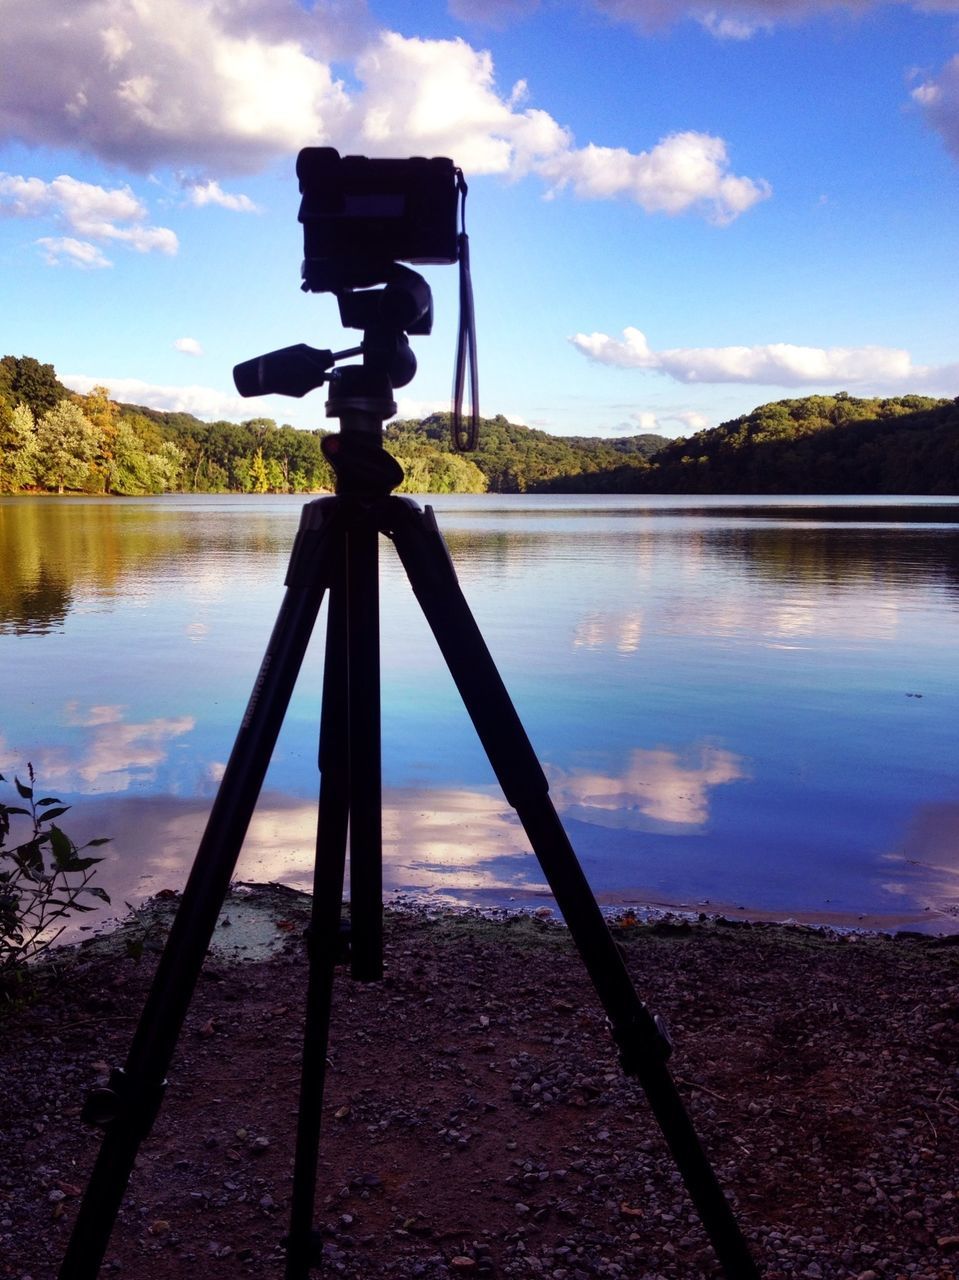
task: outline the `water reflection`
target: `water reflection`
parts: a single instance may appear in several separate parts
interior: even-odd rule
[[[440,787],[383,789],[383,870],[385,891],[452,895],[545,894],[548,890],[517,817],[497,788]],[[741,764],[728,753],[703,746],[683,758],[668,752],[636,750],[621,775],[571,773],[547,766],[553,797],[561,814],[601,827],[653,831],[676,835],[700,829],[708,822],[709,789],[745,776]],[[107,807],[85,806],[83,812],[84,831],[108,822],[113,838],[104,873],[115,897],[139,896],[181,883],[202,836],[209,805],[200,799],[150,795],[137,800],[120,798]],[[305,889],[311,886],[317,806],[315,802],[268,791],[257,806],[236,874],[242,879],[275,880]]]
[[[897,878],[886,883],[889,894],[909,900],[919,894],[927,906],[948,909],[959,918],[959,803],[945,802],[921,806],[911,821],[901,848],[886,856],[890,871]]]
[[[573,644],[575,648],[598,649],[612,647],[621,653],[633,653],[639,648],[643,628],[642,613],[638,609],[620,613],[590,613],[576,624],[573,636]]]
[[[219,582],[223,584],[222,560],[275,555],[290,551],[302,501],[274,510],[251,508],[237,521],[235,504],[168,499],[145,500],[12,497],[0,499],[0,560],[5,570],[0,582],[0,633],[44,633],[59,627],[83,599],[93,597],[110,603],[142,582],[174,575],[192,583],[198,562],[220,564]]]
[[[594,888],[607,900],[731,901],[765,910],[852,914],[954,902],[959,696],[954,674],[959,632],[959,531],[941,505],[915,506],[927,523],[879,518],[900,508],[813,506],[648,499],[514,499],[493,497],[434,500],[467,596],[550,778],[554,794]],[[78,803],[71,815],[93,835],[113,836],[109,868],[130,895],[183,882],[275,618],[302,499],[175,498],[159,500],[0,499],[0,733],[0,769],[8,776],[32,759],[44,786]],[[391,888],[494,900],[545,892],[539,869],[501,796],[396,558],[383,544],[383,722],[387,882]],[[322,643],[313,646],[281,736],[240,874],[308,884],[312,862]]]
[[[619,831],[630,841],[611,850],[597,843],[603,828],[601,805],[588,805],[586,823],[575,817],[575,804],[563,816],[600,903],[651,904],[688,910],[727,911],[866,927],[947,929],[959,927],[959,875],[955,841],[959,831],[959,804],[921,814],[916,825],[939,851],[924,861],[896,853],[866,878],[835,858],[835,850],[819,850],[792,869],[796,880],[783,894],[783,865],[726,837],[706,852],[700,838],[692,855],[686,823],[671,821],[684,810],[669,808],[670,819],[658,829],[675,837],[664,850],[648,835]],[[383,883],[385,896],[408,895],[454,903],[521,903],[551,901],[547,884],[514,813],[497,792],[467,788],[439,787],[430,789],[385,789],[383,799]],[[106,847],[100,882],[110,888],[114,910],[164,889],[182,887],[207,821],[209,802],[172,796],[119,797],[86,805],[73,833],[81,841],[110,829],[114,840]],[[277,881],[307,891],[312,885],[316,803],[268,791],[261,798],[235,872],[238,880]],[[725,781],[723,765],[715,775]]]
[[[508,578],[535,560],[559,572],[582,561],[587,535],[591,556],[628,571],[633,579],[653,572],[657,559],[680,569],[680,582],[732,562],[780,585],[813,584],[847,592],[851,586],[936,586],[959,591],[959,534],[953,505],[820,505],[702,505],[701,499],[684,506],[673,499],[658,506],[637,497],[634,506],[589,506],[589,500],[539,500],[542,505],[512,507],[477,498],[474,505],[434,499],[447,542],[465,578],[485,573]],[[226,588],[231,565],[265,560],[281,580],[303,503],[301,498],[56,499],[0,498],[0,554],[5,571],[0,583],[0,633],[42,633],[62,627],[69,613],[91,598],[108,603],[146,582],[180,578],[195,595]]]
[[[847,644],[866,641],[881,642],[895,637],[902,621],[903,603],[901,595],[888,587],[877,586],[871,594],[868,608],[857,607],[860,593],[849,583],[843,593],[793,587],[789,592],[784,586],[760,595],[685,592],[666,602],[658,620],[663,630],[675,636],[695,635],[734,638],[761,639],[762,644],[784,648],[807,647],[812,640],[829,639]]]
[[[55,746],[41,745],[33,754],[33,765],[44,783],[75,795],[95,794],[101,792],[117,793],[156,779],[159,767],[166,761],[173,740],[191,732],[196,724],[194,716],[162,717],[139,723],[125,720],[127,708],[116,705],[101,705],[84,708],[75,700],[64,707],[64,723],[80,732],[72,741]]]
[[[853,583],[861,587],[895,587],[912,584],[943,586],[954,592],[959,588],[959,532],[954,525],[935,527],[890,527],[884,524],[854,529],[842,524],[834,527],[806,527],[791,524],[772,528],[747,525],[741,528],[709,530],[702,534],[706,553],[724,559],[737,559],[749,570],[779,583],[824,585],[836,591],[848,590]]]
[[[749,777],[744,760],[732,752],[705,743],[683,754],[663,749],[633,749],[624,770],[615,775],[583,770],[565,771],[554,768],[548,770],[551,792],[558,810],[578,820],[609,828],[654,831],[669,834],[702,830],[709,822],[709,792],[713,788]]]
[[[383,873],[385,893],[447,894],[546,893],[546,887],[519,823],[501,796],[465,789],[405,790],[386,788],[383,798]],[[109,826],[113,842],[105,847],[101,881],[109,887],[114,903],[139,900],[164,888],[181,888],[198,847],[210,806],[199,799],[153,796],[85,806],[79,834],[85,839]],[[267,791],[260,799],[237,868],[237,878],[278,882],[302,889],[311,888],[317,808],[315,802]]]

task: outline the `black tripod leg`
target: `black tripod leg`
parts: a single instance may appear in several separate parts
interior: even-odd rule
[[[290,1231],[287,1248],[286,1280],[306,1280],[310,1266],[320,1263],[321,1243],[313,1228],[316,1177],[335,967],[341,956],[340,920],[347,836],[350,850],[350,918],[349,941],[353,978],[370,982],[382,977],[381,802],[378,581],[378,529],[363,513],[349,525],[339,572],[330,592],[320,745],[321,786],[310,941],[310,966]]]
[[[666,1065],[670,1043],[638,996],[548,794],[548,784],[456,578],[454,568],[430,507],[423,513],[412,502],[392,498],[385,527],[393,539],[414,592],[432,630],[507,799],[516,810],[594,986],[610,1020],[625,1072],[638,1077],[727,1277],[731,1280],[755,1280],[759,1273]]]
[[[313,1230],[316,1177],[335,969],[345,945],[340,930],[347,837],[350,813],[350,787],[348,753],[348,634],[345,585],[342,574],[331,586],[328,609],[319,756],[321,779],[311,918],[308,934],[309,969],[289,1238],[287,1242],[286,1280],[304,1280],[318,1260],[319,1245]]]
[[[381,746],[378,578],[378,529],[371,519],[356,521],[347,534],[348,666],[350,796],[350,917],[352,977],[360,981],[378,981],[382,976]]]
[[[327,561],[341,543],[332,500],[320,500],[305,506],[286,581],[287,590],[172,927],[123,1069],[112,1072],[109,1090],[98,1091],[88,1101],[84,1117],[107,1129],[59,1273],[60,1280],[93,1280],[97,1276],[139,1146],[152,1127],[166,1082],[166,1075],[292,692],[325,590]]]

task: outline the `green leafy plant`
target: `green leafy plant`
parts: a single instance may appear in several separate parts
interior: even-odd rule
[[[27,764],[28,783],[14,777],[14,786],[24,805],[9,805],[0,800],[0,989],[29,962],[42,955],[61,934],[71,913],[92,911],[94,907],[82,899],[89,896],[110,903],[106,891],[90,883],[101,858],[84,854],[86,850],[109,842],[106,838],[93,839],[78,847],[54,821],[70,809],[53,796],[36,798],[36,779],[32,764]],[[25,837],[20,843],[7,845],[12,833],[20,826]]]

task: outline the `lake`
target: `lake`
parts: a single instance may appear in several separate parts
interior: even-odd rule
[[[600,902],[888,928],[959,930],[959,500],[919,499],[472,495],[430,497],[468,599],[551,783],[555,803]],[[33,761],[41,790],[75,806],[62,824],[75,840],[111,836],[99,879],[119,909],[163,888],[182,887],[271,631],[303,499],[294,497],[174,496],[154,499],[0,498],[0,770],[9,778]],[[388,541],[381,553],[384,876],[387,892],[437,902],[521,907],[551,903],[539,868],[495,780]],[[313,860],[323,613],[238,868],[238,877],[309,887]]]

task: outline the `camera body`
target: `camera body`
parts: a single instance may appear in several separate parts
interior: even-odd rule
[[[341,157],[334,148],[308,147],[299,152],[296,168],[302,199],[298,216],[304,230],[303,290],[313,292],[336,292],[346,289],[361,289],[387,282],[395,262],[451,264],[458,260],[457,203],[458,197],[457,170],[448,158],[372,159],[360,156]]]

